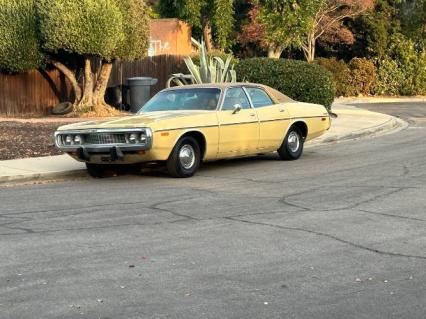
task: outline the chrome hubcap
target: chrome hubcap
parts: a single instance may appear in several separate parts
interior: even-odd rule
[[[300,140],[299,136],[296,132],[292,131],[289,135],[288,138],[288,146],[291,152],[295,153],[296,152],[297,152],[300,146]]]
[[[188,169],[192,168],[192,167],[195,163],[195,153],[194,148],[190,145],[188,144],[186,144],[182,146],[179,152],[179,156],[180,164],[181,164],[183,168]]]

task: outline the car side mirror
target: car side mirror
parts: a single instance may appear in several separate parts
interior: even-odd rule
[[[235,114],[241,111],[242,108],[240,104],[236,104],[233,106],[233,110],[232,114]]]

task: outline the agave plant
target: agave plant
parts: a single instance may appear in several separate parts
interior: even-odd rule
[[[167,82],[167,87],[171,87],[173,85],[181,86],[191,84],[216,83],[230,82],[232,83],[236,82],[236,74],[233,63],[231,66],[232,57],[228,57],[225,61],[219,57],[209,57],[205,46],[204,41],[199,42],[192,38],[193,43],[199,48],[199,57],[200,61],[199,66],[194,63],[191,57],[186,57],[184,61],[190,73],[186,75],[181,73],[172,75]]]

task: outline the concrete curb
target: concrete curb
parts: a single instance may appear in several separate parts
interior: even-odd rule
[[[12,176],[0,176],[0,186],[9,184],[10,183],[26,183],[40,181],[45,181],[62,179],[69,178],[78,178],[87,176],[87,173],[85,169],[75,170],[52,172],[40,173],[21,174]]]
[[[368,137],[385,135],[395,133],[408,127],[408,123],[400,119],[395,117],[391,117],[388,121],[382,124],[372,127],[352,132],[348,134],[340,135],[333,135],[328,137],[323,140],[316,142],[315,140],[306,146],[310,147],[331,144],[342,142],[344,141],[357,140]]]
[[[426,102],[426,96],[419,96],[417,97],[413,97],[409,98],[405,97],[355,97],[339,98],[335,99],[334,104],[342,104],[346,105],[357,104],[372,104],[389,103],[393,103],[416,102]]]

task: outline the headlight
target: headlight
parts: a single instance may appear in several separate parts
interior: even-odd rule
[[[74,143],[78,145],[82,144],[82,137],[80,135],[76,135],[75,137],[74,135]]]
[[[65,135],[65,139],[64,141],[66,145],[72,145],[73,143],[73,137],[71,135],[67,135],[66,137]]]
[[[129,143],[134,144],[136,144],[138,141],[138,135],[135,133],[131,133],[128,138],[129,139]]]

